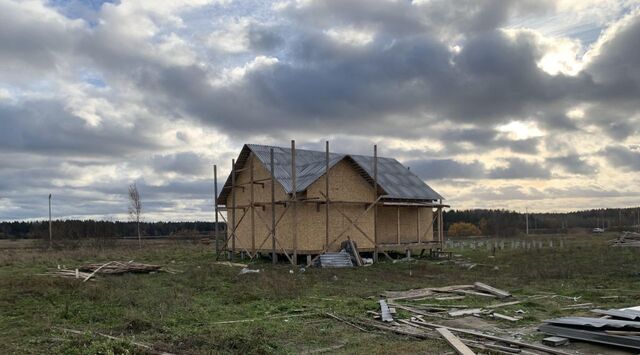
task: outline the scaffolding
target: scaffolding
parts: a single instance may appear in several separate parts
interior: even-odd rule
[[[320,191],[321,198],[298,198],[296,187],[296,152],[295,141],[291,140],[291,176],[292,190],[287,199],[275,200],[274,150],[270,147],[269,164],[270,178],[254,179],[254,159],[249,159],[249,167],[238,168],[235,159],[232,160],[230,178],[231,206],[218,204],[217,173],[217,166],[214,164],[214,208],[216,227],[220,217],[227,225],[227,232],[220,248],[220,237],[217,227],[215,231],[216,245],[216,253],[218,260],[224,253],[233,261],[238,252],[243,253],[251,259],[256,258],[267,242],[271,241],[270,252],[273,263],[277,263],[278,254],[284,255],[291,264],[297,264],[299,252],[298,247],[298,222],[297,209],[300,204],[315,204],[317,210],[324,206],[325,241],[323,249],[307,252],[307,264],[311,264],[322,254],[330,250],[345,234],[355,228],[374,248],[359,248],[361,252],[373,252],[373,260],[377,263],[380,253],[391,259],[386,251],[407,251],[411,249],[432,248],[442,249],[444,244],[443,209],[450,206],[443,204],[442,199],[435,202],[407,201],[390,199],[379,192],[378,177],[378,150],[375,144],[373,148],[373,194],[368,202],[331,199],[329,192],[329,174],[330,166],[329,141],[325,145],[325,177],[324,192]],[[381,207],[396,207],[397,212],[396,225],[396,243],[383,243],[379,241],[378,224],[378,214]],[[416,207],[417,242],[401,242],[401,207]],[[292,236],[292,249],[286,249],[278,239],[278,226],[290,208],[292,212],[291,232]],[[248,213],[250,221],[251,249],[236,245],[238,227]],[[348,221],[348,225],[341,230],[334,238],[330,238],[330,210],[337,212]],[[270,202],[255,202],[255,186],[260,185],[264,188],[266,182],[270,184]],[[373,236],[369,235],[358,224],[358,220],[373,210]],[[341,208],[346,205],[360,205],[364,207],[364,211],[354,218],[347,215]],[[421,230],[420,221],[421,210],[431,208],[433,217],[425,230]],[[264,225],[268,232],[256,247],[256,215]],[[236,191],[241,188],[244,192],[248,184],[250,196],[248,204],[238,205],[236,199]],[[248,169],[251,178],[248,183],[237,184],[237,174]],[[263,210],[270,207],[271,215],[270,222],[256,210]],[[434,232],[434,240],[424,240],[430,230]],[[285,207],[277,218],[276,205]],[[222,213],[226,211],[227,217]]]

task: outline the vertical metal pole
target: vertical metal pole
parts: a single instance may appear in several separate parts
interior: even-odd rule
[[[373,220],[374,226],[374,262],[378,262],[378,238],[377,221],[378,207],[376,202],[378,198],[377,165],[377,145],[374,145],[373,171],[374,187],[373,200],[376,204],[373,208],[374,216]]]
[[[52,196],[53,195],[49,194],[49,234],[49,248],[52,248],[52,225],[51,208],[51,200]]]
[[[234,260],[235,256],[235,244],[236,222],[236,197],[235,182],[236,178],[235,169],[235,159],[232,159],[232,169],[231,173],[232,181],[231,187],[232,191],[232,224],[231,234],[230,236],[232,245],[231,260]]]
[[[329,141],[326,141],[325,162],[325,196],[326,200],[325,207],[325,248],[329,248],[329,205],[330,201],[329,196]]]
[[[214,180],[214,200],[215,226],[214,233],[216,252],[216,258],[219,258],[220,249],[219,248],[219,235],[218,212],[218,207],[217,198],[218,194],[217,183],[217,166],[215,165],[213,166]]]
[[[276,246],[276,232],[275,227],[276,229],[275,220],[275,188],[274,165],[274,152],[273,148],[270,148],[270,159],[271,181],[271,223],[272,245],[272,263],[275,264],[277,263]]]
[[[292,190],[292,226],[293,248],[293,258],[292,258],[294,265],[297,264],[297,248],[298,244],[297,237],[297,193],[296,170],[296,159],[295,140],[291,140],[291,162]]]
[[[252,252],[253,257],[256,255],[255,234],[255,212],[254,205],[255,201],[254,188],[254,160],[255,156],[251,152],[250,161],[250,181],[251,185],[250,190],[250,216],[251,230]]]

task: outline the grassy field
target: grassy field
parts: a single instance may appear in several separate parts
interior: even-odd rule
[[[76,354],[145,353],[145,349],[132,345],[133,341],[148,344],[155,349],[175,353],[198,354],[237,353],[247,354],[298,353],[336,346],[332,353],[445,353],[451,350],[440,340],[421,340],[373,331],[364,333],[325,316],[325,311],[348,317],[367,317],[366,310],[377,310],[377,296],[383,291],[470,283],[481,281],[512,292],[517,298],[548,293],[580,298],[576,301],[563,297],[533,300],[504,310],[508,315],[516,309],[526,310],[525,317],[515,325],[504,321],[486,321],[502,328],[518,328],[530,342],[541,337],[534,330],[541,320],[551,317],[584,313],[561,309],[569,304],[591,302],[601,307],[640,306],[640,251],[633,248],[610,248],[607,242],[613,235],[540,237],[544,240],[563,238],[563,248],[497,250],[494,257],[486,248],[454,250],[457,259],[478,265],[470,269],[466,264],[422,260],[393,263],[386,261],[367,267],[348,269],[308,269],[304,272],[285,264],[274,266],[260,260],[250,267],[262,269],[260,273],[238,275],[239,268],[217,265],[210,246],[188,243],[147,244],[141,251],[131,246],[113,246],[106,248],[85,248],[69,251],[44,251],[36,249],[4,248],[0,250],[0,354],[31,354],[54,353]],[[73,268],[84,263],[103,262],[112,260],[135,261],[162,264],[180,272],[99,277],[95,282],[82,283],[76,280],[37,275],[59,265]],[[466,298],[464,305],[487,304],[487,299]],[[61,328],[92,332],[82,335],[65,332]],[[124,341],[108,339],[96,333],[118,336]],[[219,323],[253,318],[251,322]]]

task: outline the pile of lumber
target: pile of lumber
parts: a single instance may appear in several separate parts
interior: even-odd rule
[[[477,282],[472,285],[457,285],[433,288],[434,287],[401,291],[386,291],[381,295],[388,299],[397,300],[403,300],[424,298],[444,294],[455,294],[463,296],[477,296],[489,298],[497,298],[501,299],[508,298],[512,296],[509,292],[495,288],[484,283]]]
[[[171,272],[167,270],[162,270],[162,266],[158,265],[139,263],[131,261],[127,262],[111,261],[106,263],[95,263],[84,265],[74,269],[60,268],[59,265],[57,269],[50,269],[43,275],[66,278],[82,279],[85,282],[92,279],[96,274],[113,274],[136,273],[146,273],[158,271],[164,271]]]
[[[396,303],[399,299],[412,301],[430,296],[435,294],[452,293],[457,290],[474,290],[474,292],[487,292],[496,296],[505,297],[508,292],[491,287],[485,284],[477,285],[461,285],[405,291],[388,291],[386,295],[397,297],[379,301],[379,310],[366,312],[375,319],[357,318],[343,318],[331,315],[333,318],[359,330],[368,331],[372,328],[381,331],[423,339],[439,339],[445,341],[457,354],[475,354],[474,350],[483,353],[510,354],[522,353],[533,354],[543,353],[559,355],[568,355],[568,353],[547,346],[520,341],[507,335],[500,336],[473,329],[465,329],[449,326],[441,323],[425,320],[426,316],[434,316],[423,307]],[[397,317],[396,309],[407,311],[412,315],[408,318],[402,319]],[[518,304],[518,301],[510,301],[492,305],[496,308],[506,305]],[[488,305],[487,309],[492,309]]]
[[[640,247],[640,233],[633,232],[627,231],[623,231],[617,239],[613,240],[611,245],[615,247]]]
[[[552,336],[543,340],[551,344],[563,344],[568,342],[568,339],[576,340],[632,349],[636,352],[640,349],[640,307],[632,307],[634,308],[616,309],[594,309],[590,311],[602,317],[601,318],[589,317],[564,317],[546,320],[537,330]]]
[[[102,274],[113,274],[136,273],[146,273],[159,270],[163,267],[160,265],[158,265],[139,263],[131,261],[127,262],[111,261],[109,262],[100,264],[100,263],[89,264],[79,267],[79,271],[90,272],[96,272]]]

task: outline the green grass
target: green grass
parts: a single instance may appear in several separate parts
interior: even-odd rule
[[[384,262],[368,267],[348,269],[307,269],[304,273],[285,265],[272,266],[265,262],[258,262],[251,268],[261,268],[261,273],[238,275],[239,268],[217,265],[210,247],[186,243],[148,245],[141,251],[131,247],[117,246],[102,249],[86,248],[70,251],[45,251],[20,249],[0,250],[0,353],[39,354],[43,353],[96,354],[144,353],[144,349],[131,345],[132,340],[152,345],[154,349],[186,354],[252,354],[293,353],[344,344],[336,353],[434,353],[450,351],[441,341],[426,341],[377,332],[364,333],[324,316],[325,311],[348,317],[366,317],[366,310],[377,310],[377,296],[383,291],[471,283],[481,281],[510,291],[519,299],[548,292],[580,298],[578,302],[563,298],[542,298],[501,309],[500,313],[511,314],[518,309],[526,310],[525,318],[516,325],[503,321],[488,320],[500,327],[533,327],[546,318],[586,312],[581,310],[563,311],[562,307],[574,303],[592,302],[601,308],[640,305],[640,251],[633,248],[610,248],[607,243],[612,235],[594,236],[552,237],[564,239],[564,248],[521,250],[498,250],[493,258],[486,249],[453,250],[462,259],[479,265],[471,269],[455,264],[440,264],[427,260],[397,263]],[[183,272],[175,274],[163,273],[99,277],[94,283],[35,275],[60,264],[72,268],[83,263],[133,259],[140,262],[158,263]],[[442,304],[484,305],[495,301],[468,297],[461,301],[441,301]],[[59,327],[93,332],[83,335],[65,333]],[[215,322],[254,318],[254,322],[221,324]],[[110,340],[94,333],[99,333],[121,337],[124,341]],[[600,299],[612,295],[621,296],[616,299]]]

